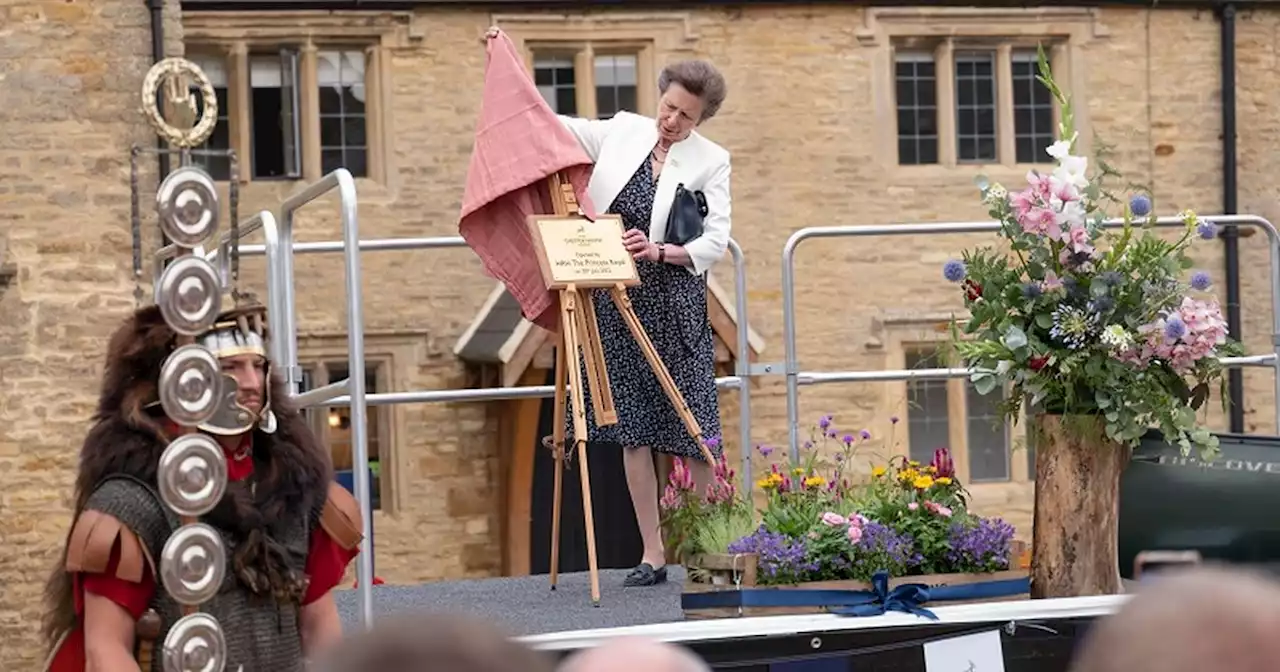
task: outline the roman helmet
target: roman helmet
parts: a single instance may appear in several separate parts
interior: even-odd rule
[[[219,375],[218,404],[213,416],[197,426],[200,430],[219,435],[239,435],[256,427],[267,434],[275,432],[277,425],[276,418],[271,408],[271,362],[269,357],[267,320],[265,307],[259,305],[239,306],[220,315],[210,329],[194,340],[217,359],[248,354],[264,357],[264,387],[262,409],[256,413],[237,402],[237,382],[232,376]]]

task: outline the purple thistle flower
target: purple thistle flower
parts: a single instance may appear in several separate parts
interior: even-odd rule
[[[1197,226],[1197,232],[1200,238],[1204,240],[1211,240],[1217,236],[1217,226],[1213,223],[1207,220],[1201,220]]]
[[[818,425],[820,429],[825,431],[831,426],[833,419],[833,415],[825,415],[820,418]]]
[[[842,441],[846,446],[851,445],[854,441],[854,436],[847,434],[843,436]]]
[[[757,448],[762,456],[766,458],[774,451],[773,447],[766,445],[761,445],[757,447]]]
[[[1014,528],[1002,519],[979,519],[976,524],[955,523],[951,526],[948,544],[950,548],[945,557],[946,561],[951,564],[950,571],[961,572],[979,572],[1000,571],[1008,569],[1010,565],[1010,548],[1014,535]]]
[[[1183,336],[1186,332],[1186,325],[1178,315],[1171,315],[1167,320],[1165,325],[1164,332],[1167,339],[1171,341],[1175,341]]]
[[[1132,197],[1129,204],[1132,214],[1136,217],[1145,217],[1151,212],[1152,204],[1149,197],[1143,194],[1139,194]]]
[[[892,416],[890,419],[891,424],[895,425],[899,422],[899,418],[896,416]]]
[[[860,436],[862,440],[868,440],[871,438],[871,434],[869,430],[864,429],[860,431]]]
[[[710,437],[703,440],[704,445],[708,447],[713,449],[719,446],[721,442],[720,437]]]
[[[1190,284],[1192,288],[1198,291],[1207,291],[1212,284],[1211,276],[1206,271],[1195,271],[1190,278]]]
[[[943,275],[948,281],[955,282],[959,282],[965,278],[967,271],[966,267],[963,262],[956,260],[951,260],[944,264],[943,271]]]

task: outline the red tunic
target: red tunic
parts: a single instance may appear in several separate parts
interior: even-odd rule
[[[76,616],[83,616],[85,591],[110,599],[137,620],[144,614],[155,593],[157,585],[149,567],[145,567],[142,582],[134,583],[115,576],[119,561],[120,543],[117,539],[105,572],[99,573],[73,574],[73,590]],[[358,553],[358,547],[348,551],[339,544],[321,527],[317,526],[312,536],[305,571],[311,580],[303,601],[304,606],[310,604],[324,596],[340,582],[347,566]],[[84,672],[86,664],[82,629],[76,628],[60,646],[47,672]],[[228,480],[241,481],[253,473],[253,460],[234,461],[228,457]],[[246,435],[245,442],[252,439]]]

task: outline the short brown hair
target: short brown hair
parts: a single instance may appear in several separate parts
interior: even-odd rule
[[[423,615],[406,613],[387,617],[370,631],[346,637],[316,663],[320,672],[363,672],[370,669],[379,672],[509,672],[513,670],[524,672],[554,672],[554,663],[548,657],[526,645],[507,637],[485,621],[456,615]]]
[[[703,60],[687,60],[671,64],[663,68],[658,80],[659,93],[665,93],[672,83],[676,83],[702,100],[704,107],[700,123],[713,117],[719,110],[727,95],[727,85],[721,73],[710,62]]]

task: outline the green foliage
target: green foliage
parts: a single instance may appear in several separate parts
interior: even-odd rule
[[[951,330],[956,351],[976,372],[970,377],[980,394],[1008,390],[1001,411],[1015,419],[1027,402],[1037,411],[1103,415],[1107,437],[1132,446],[1154,425],[1188,454],[1194,447],[1205,460],[1217,453],[1217,440],[1196,421],[1214,385],[1223,381],[1221,358],[1241,354],[1240,345],[1228,339],[1220,308],[1208,291],[1208,274],[1194,272],[1187,251],[1196,239],[1213,239],[1216,226],[1188,211],[1180,214],[1183,224],[1180,237],[1158,235],[1151,198],[1140,193],[1123,200],[1105,186],[1120,174],[1100,159],[1091,177],[1085,175],[1089,160],[1077,154],[1071,100],[1058,88],[1042,50],[1039,76],[1062,107],[1061,140],[1046,150],[1058,164],[1051,174],[1029,173],[1027,189],[1013,193],[980,177],[982,199],[1001,226],[998,236],[1008,252],[991,245],[963,252],[961,262],[949,262],[943,274],[961,285],[970,319]],[[1104,228],[1106,205],[1121,205],[1122,227]]]

